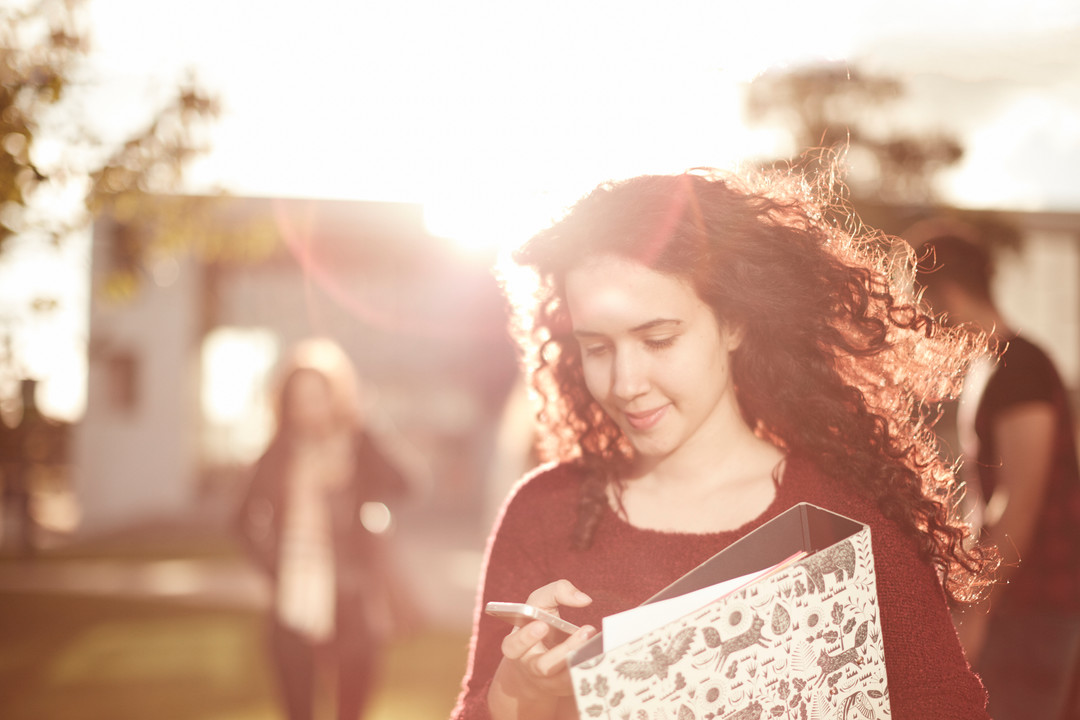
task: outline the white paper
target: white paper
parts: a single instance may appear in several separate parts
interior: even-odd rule
[[[605,652],[642,636],[655,629],[703,607],[774,569],[772,566],[759,571],[696,590],[676,597],[639,606],[603,618],[602,625],[603,648]]]

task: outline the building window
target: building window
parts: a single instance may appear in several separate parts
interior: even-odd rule
[[[115,412],[123,414],[129,414],[135,411],[139,401],[138,384],[138,364],[134,353],[130,351],[119,351],[111,353],[106,362],[108,406]]]

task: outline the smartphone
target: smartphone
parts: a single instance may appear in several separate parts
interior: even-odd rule
[[[489,602],[485,608],[486,612],[515,626],[520,627],[536,620],[543,621],[552,631],[544,638],[552,640],[549,644],[557,644],[563,641],[579,629],[576,625],[534,606],[523,603]]]

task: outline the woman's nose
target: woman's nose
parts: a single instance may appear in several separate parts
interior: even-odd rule
[[[612,392],[619,400],[628,401],[646,392],[649,387],[647,364],[643,358],[631,351],[617,352],[614,361],[612,384]]]

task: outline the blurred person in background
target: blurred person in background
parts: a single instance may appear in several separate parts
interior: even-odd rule
[[[64,425],[45,416],[38,407],[36,397],[38,382],[33,379],[21,379],[20,384],[21,411],[18,422],[9,428],[0,418],[0,481],[3,487],[0,547],[7,549],[10,545],[21,557],[31,557],[38,551],[42,532],[35,510],[35,471],[42,467],[63,462],[67,429]]]
[[[919,251],[918,280],[925,289],[924,299],[951,324],[973,326],[993,334],[1001,356],[976,367],[967,378],[960,402],[957,433],[965,461],[982,526],[981,542],[997,546],[1003,558],[999,583],[987,602],[962,614],[957,625],[969,657],[988,689],[990,714],[997,720],[1073,717],[1062,714],[1080,649],[1080,482],[1073,422],[1065,386],[1048,354],[1013,329],[996,306],[991,293],[991,257],[970,228],[922,225],[905,234]]]
[[[355,373],[345,353],[332,341],[316,339],[298,344],[285,368],[276,398],[277,428],[262,457],[257,462],[237,515],[239,535],[250,556],[271,580],[272,592],[269,645],[289,720],[310,720],[316,706],[316,693],[323,670],[336,671],[338,720],[355,720],[362,715],[374,688],[381,651],[393,621],[396,582],[381,535],[390,525],[387,504],[406,495],[406,480],[377,444],[366,427]]]
[[[18,422],[10,427],[0,419],[0,480],[3,490],[0,500],[2,511],[0,518],[0,549],[13,548],[19,555],[30,556],[36,547],[36,529],[32,509],[32,498],[30,488],[30,464],[26,450],[26,430],[34,421],[36,413],[33,390],[34,384],[32,380],[24,380],[21,385],[22,413]]]

